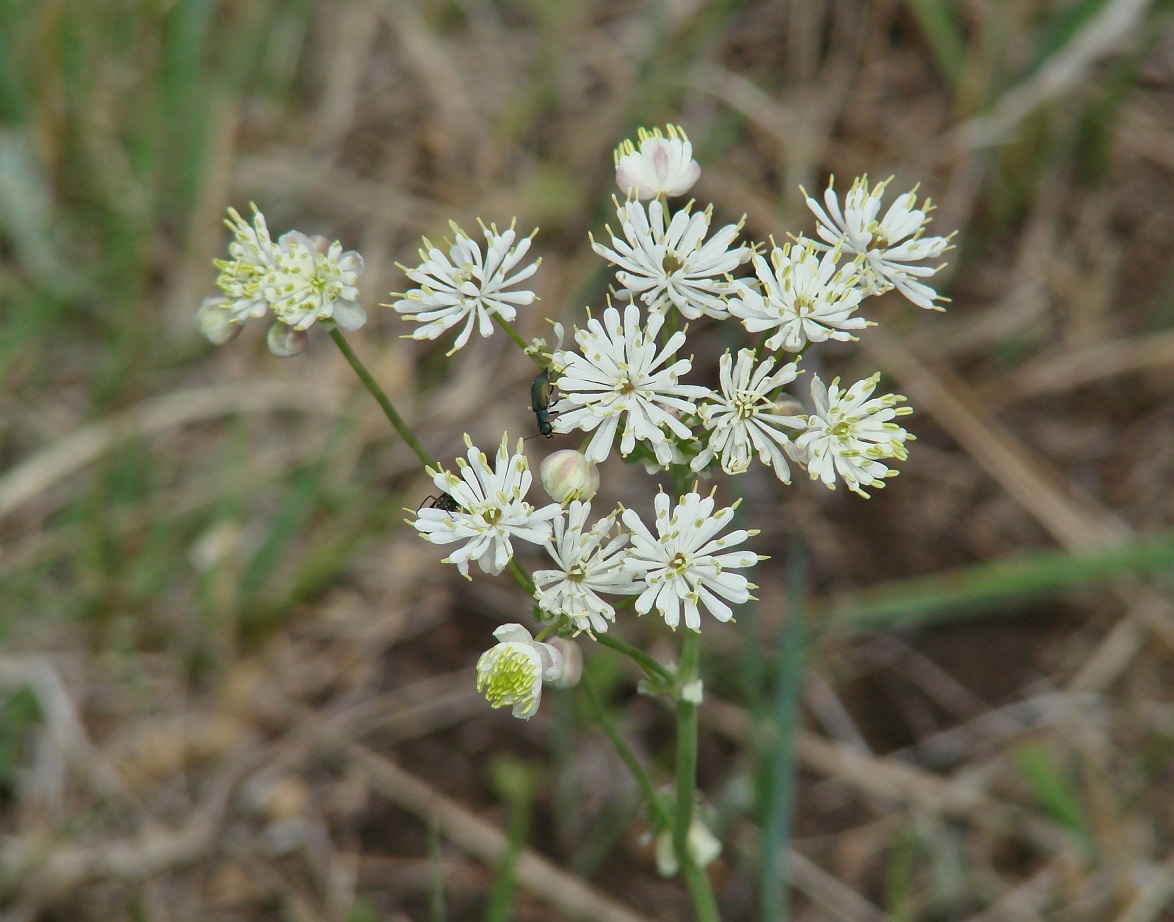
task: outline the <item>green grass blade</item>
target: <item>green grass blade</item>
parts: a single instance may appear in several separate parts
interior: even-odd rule
[[[1064,551],[1044,551],[1009,560],[996,561],[935,576],[912,579],[823,602],[813,607],[812,618],[823,630],[842,631],[890,630],[959,619],[1021,600],[1138,573],[1174,570],[1174,532],[1166,532],[1156,537],[1139,539],[1121,546],[1079,555]]]

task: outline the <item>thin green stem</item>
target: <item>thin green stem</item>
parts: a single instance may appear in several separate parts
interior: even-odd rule
[[[602,645],[607,646],[627,656],[637,663],[650,678],[658,679],[667,685],[672,683],[674,678],[673,673],[648,654],[613,637],[608,633],[600,633],[594,638]]]
[[[515,578],[521,587],[526,591],[528,595],[533,596],[536,587],[531,576],[523,570],[517,562],[515,557],[511,557],[508,565]]]
[[[720,915],[712,889],[706,871],[690,858],[682,864],[682,872],[692,901],[697,922],[720,922]]]
[[[333,328],[329,334],[368,391],[375,399],[399,435],[423,463],[427,467],[439,470],[439,464],[416,438],[395,409],[390,400],[345,339],[339,329]]]
[[[683,868],[687,858],[687,839],[692,820],[695,795],[698,733],[697,705],[679,691],[698,678],[699,667],[700,635],[695,630],[683,629],[681,660],[678,670],[676,784],[676,804],[673,834],[674,849]]]
[[[527,342],[512,328],[513,327],[498,314],[493,314],[493,320],[506,334],[510,338],[528,355],[542,368],[542,360],[536,355],[526,352],[530,347],[530,343]]]
[[[673,846],[691,897],[697,922],[718,922],[719,916],[707,873],[697,865],[688,847],[689,832],[692,825],[695,799],[698,738],[697,704],[688,700],[681,691],[700,677],[700,633],[685,628],[682,639],[681,661],[678,670],[676,788],[676,802],[674,811]]]
[[[657,794],[649,776],[619,732],[599,697],[593,683],[585,673],[580,680],[589,705],[599,723],[642,790],[657,821],[657,826],[666,827],[670,824],[670,815],[664,803]]]

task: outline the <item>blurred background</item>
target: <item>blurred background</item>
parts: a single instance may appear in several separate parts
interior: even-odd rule
[[[586,242],[612,215],[612,148],[640,125],[683,124],[704,170],[692,194],[755,241],[815,229],[799,192],[866,173],[935,199],[933,234],[959,230],[937,288],[953,300],[943,316],[890,297],[874,300],[859,348],[813,350],[819,371],[855,380],[876,370],[915,407],[911,459],[872,500],[752,473],[718,487],[760,534],[759,603],[733,626],[706,625],[701,787],[724,854],[710,869],[725,919],[1169,921],[1174,918],[1174,530],[1174,29],[1170,3],[1139,0],[752,0],[647,2],[504,0],[155,0],[3,0],[0,25],[0,920],[677,920],[691,917],[681,883],[657,875],[635,786],[575,691],[549,695],[530,723],[490,710],[473,689],[473,665],[497,625],[525,614],[526,598],[506,580],[464,580],[402,521],[433,488],[325,335],[292,361],[269,356],[260,323],[220,350],[201,340],[192,321],[227,241],[223,209],[256,201],[274,230],[325,234],[366,257],[360,291],[372,321],[350,341],[437,457],[534,431],[527,386],[534,369],[499,335],[445,359],[448,343],[415,343],[386,303],[425,234],[439,241],[451,220],[537,228],[539,309],[518,319],[527,338],[602,304],[610,273]],[[587,665],[631,746],[670,782],[672,715],[609,650],[592,648]],[[660,623],[625,619],[618,634],[671,660],[677,640]],[[603,472],[616,495],[640,504],[648,484],[617,463]],[[691,347],[708,363],[737,337],[713,327]],[[532,465],[553,446],[528,441]]]

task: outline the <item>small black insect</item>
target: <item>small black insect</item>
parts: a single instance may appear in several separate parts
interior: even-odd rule
[[[420,506],[417,511],[425,507],[433,509],[438,509],[445,512],[459,512],[463,511],[461,507],[454,497],[447,493],[442,493],[439,497],[435,496],[429,495]]]
[[[556,388],[549,380],[549,370],[544,370],[533,379],[531,386],[531,409],[535,414],[539,434],[549,439],[554,437],[554,432],[551,420],[550,405],[557,401]]]

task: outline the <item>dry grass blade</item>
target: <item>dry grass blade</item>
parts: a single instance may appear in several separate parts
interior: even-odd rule
[[[503,833],[415,777],[364,747],[352,745],[346,751],[362,771],[374,790],[400,807],[428,822],[435,822],[444,837],[489,866],[497,866],[508,850],[508,841]],[[651,922],[647,918],[626,907],[558,867],[529,848],[519,855],[515,871],[518,885],[572,918],[602,922]]]

